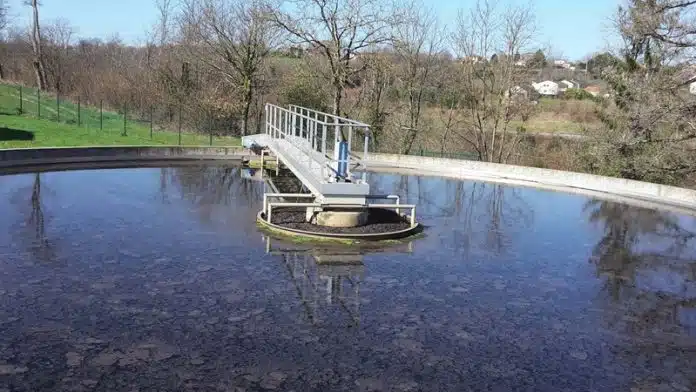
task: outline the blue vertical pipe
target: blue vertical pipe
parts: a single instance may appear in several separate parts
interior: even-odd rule
[[[347,177],[348,155],[348,141],[342,140],[339,144],[338,170],[338,176],[343,178]]]

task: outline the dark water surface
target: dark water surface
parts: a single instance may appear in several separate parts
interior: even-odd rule
[[[121,169],[0,176],[0,391],[369,391],[695,391],[696,382],[696,219],[553,192],[479,183],[379,174],[370,175],[375,193],[398,193],[419,206],[419,220],[428,226],[427,237],[380,251],[312,249],[265,238],[253,224],[264,191],[261,183],[241,179],[237,168],[218,166],[195,166],[157,169]],[[342,259],[363,264],[335,266],[316,264],[340,253]]]

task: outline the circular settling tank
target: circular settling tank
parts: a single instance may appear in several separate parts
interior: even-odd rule
[[[400,194],[403,202],[418,205],[418,221],[428,227],[427,236],[385,248],[287,243],[266,236],[255,224],[262,203],[263,183],[242,178],[239,168],[217,164],[173,167],[52,172],[0,176],[0,391],[250,391],[281,390],[312,391],[483,391],[695,391],[696,387],[696,218],[575,195],[486,183],[373,173],[368,178],[375,193]]]

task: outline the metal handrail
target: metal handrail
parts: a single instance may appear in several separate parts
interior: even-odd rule
[[[265,132],[273,139],[286,139],[297,149],[309,156],[310,167],[318,163],[321,176],[325,180],[338,174],[338,169],[333,167],[345,163],[347,167],[346,174],[351,179],[351,162],[357,162],[361,166],[366,166],[363,159],[367,154],[368,143],[370,132],[369,125],[356,121],[314,110],[292,105],[285,108],[267,103],[266,108],[267,115]],[[348,143],[348,157],[344,160],[339,160],[327,155],[327,134],[333,126],[334,137],[336,137],[339,128],[344,126],[348,127],[348,135],[346,139]],[[362,158],[351,151],[353,131],[364,131],[365,143],[364,147],[365,151]],[[335,122],[320,121],[318,116],[331,117]],[[362,180],[366,181],[366,174],[362,173]],[[317,139],[321,140],[321,146],[317,145]],[[316,156],[317,152],[321,154],[321,159]],[[314,117],[310,116],[310,112]]]
[[[335,205],[331,206],[323,205],[320,203],[303,203],[281,202],[270,202],[266,204],[265,217],[268,223],[272,223],[272,211],[273,207],[327,207],[351,209],[358,208],[379,208],[394,209],[399,212],[402,209],[409,209],[411,212],[410,217],[410,226],[413,228],[416,224],[416,205],[410,204],[367,204],[366,206],[362,205]]]
[[[291,144],[299,150],[303,151],[309,158],[309,159],[318,164],[321,168],[322,172],[322,176],[325,177],[325,170],[328,169],[335,173],[336,171],[331,167],[331,163],[337,161],[323,155],[323,161],[316,159],[313,153],[309,154],[305,148],[297,143],[286,137],[288,134],[280,128],[271,123],[266,124],[278,133],[278,134],[283,136],[282,139],[289,140]],[[311,150],[314,152],[315,150]]]
[[[346,118],[332,114],[312,109],[302,107],[295,105],[290,104],[288,106],[291,110],[296,109],[300,109],[330,117],[347,122],[342,125],[354,125],[360,127],[360,128],[365,127],[369,128],[370,125],[354,120]],[[331,123],[325,123],[328,125],[337,125],[333,122]]]
[[[356,205],[330,205],[313,202],[304,203],[298,202],[270,202],[269,199],[290,197],[311,199],[317,197],[313,194],[291,193],[265,193],[263,199],[263,211],[266,215],[266,219],[270,224],[273,207],[326,207],[350,209],[367,207],[370,208],[385,208],[394,209],[400,216],[402,208],[411,210],[411,228],[415,225],[416,206],[412,204],[400,204],[400,197],[397,195],[370,195],[366,196],[366,200],[395,200],[395,204],[378,204]]]
[[[342,125],[353,126],[359,128],[370,128],[370,125],[359,122],[341,117],[322,112],[312,110],[293,105],[288,106],[292,108],[303,109],[325,116],[329,116],[335,119],[339,120],[339,122],[329,122],[325,120],[323,121],[316,118],[291,109],[287,109],[276,105],[271,105],[277,108],[284,112],[297,115],[302,118],[313,121],[319,124],[327,126],[333,126]]]

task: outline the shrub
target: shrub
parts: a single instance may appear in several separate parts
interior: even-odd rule
[[[569,88],[564,92],[563,99],[586,100],[593,100],[596,98],[591,94],[583,89],[575,88]]]

